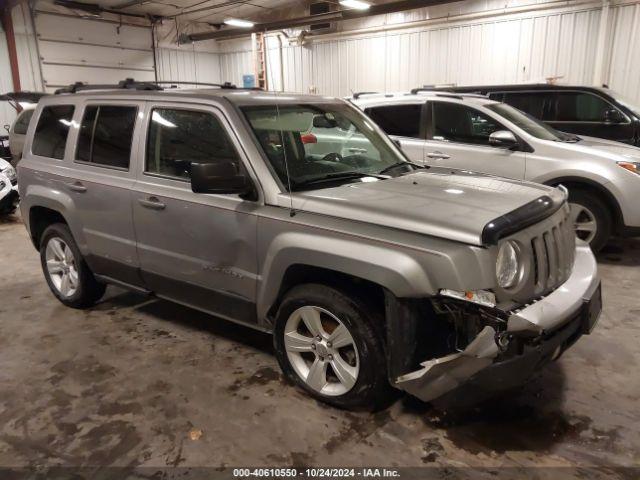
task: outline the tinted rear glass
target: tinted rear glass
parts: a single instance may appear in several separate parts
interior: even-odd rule
[[[54,106],[44,107],[40,116],[33,139],[32,152],[36,155],[59,159],[63,158],[69,129],[74,111],[74,106],[70,105],[58,105]]]
[[[421,112],[423,104],[414,104],[410,105],[398,105],[374,107],[364,110],[387,134],[407,137],[420,138],[420,122]]]
[[[27,133],[28,126],[34,112],[34,109],[29,109],[23,111],[20,115],[16,121],[14,128],[14,133],[17,134],[23,135]]]
[[[88,106],[85,111],[81,125],[76,156],[78,160],[89,162],[105,166],[128,169],[130,161],[131,149],[137,109],[131,106]]]

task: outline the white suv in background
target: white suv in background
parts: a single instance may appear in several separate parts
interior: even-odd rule
[[[360,108],[387,133],[400,143],[402,149],[410,160],[424,165],[443,166],[482,172],[555,186],[561,184],[569,189],[572,217],[579,238],[590,243],[594,251],[601,249],[611,235],[628,236],[640,236],[640,208],[637,197],[640,187],[640,149],[617,142],[563,133],[506,104],[491,100],[484,96],[437,92],[415,88],[409,93],[385,94],[368,93],[355,95],[349,100]]]

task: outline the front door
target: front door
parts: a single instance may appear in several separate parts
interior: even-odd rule
[[[524,179],[526,157],[524,152],[491,146],[489,142],[489,136],[496,131],[508,129],[490,116],[470,106],[438,99],[429,102],[429,107],[427,111],[427,140],[425,144],[425,164],[435,166],[442,166],[487,173],[517,179]]]
[[[255,305],[257,270],[256,248],[257,204],[234,195],[197,194],[192,192],[190,182],[190,166],[192,162],[204,163],[222,158],[246,165],[241,158],[239,145],[221,112],[214,108],[189,106],[178,104],[149,104],[145,116],[146,144],[141,146],[139,153],[143,159],[133,200],[133,210],[142,275],[149,288],[160,296],[242,323],[255,323]]]

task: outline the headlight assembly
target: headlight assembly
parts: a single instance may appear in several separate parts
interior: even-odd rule
[[[507,241],[500,246],[498,253],[496,264],[496,275],[499,286],[504,289],[512,288],[517,284],[521,268],[518,248],[515,242]]]

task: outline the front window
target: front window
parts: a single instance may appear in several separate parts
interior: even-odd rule
[[[633,112],[636,117],[640,118],[640,105],[637,104],[637,101],[623,95],[618,92],[611,90],[605,90],[605,92],[613,97],[616,101],[624,106]]]
[[[405,161],[401,153],[376,131],[372,123],[357,110],[345,104],[326,104],[271,105],[246,107],[242,108],[270,164],[285,187],[298,190],[335,186],[335,183],[373,179],[385,179],[392,171],[415,168]]]
[[[490,146],[489,138],[491,134],[501,130],[506,130],[497,121],[475,109],[455,103],[438,101],[433,103],[433,133],[431,138],[434,140],[469,144]]]
[[[560,132],[527,114],[511,106],[504,103],[494,103],[485,107],[494,112],[512,123],[530,135],[541,140],[558,141],[566,142],[579,140],[576,136]]]

